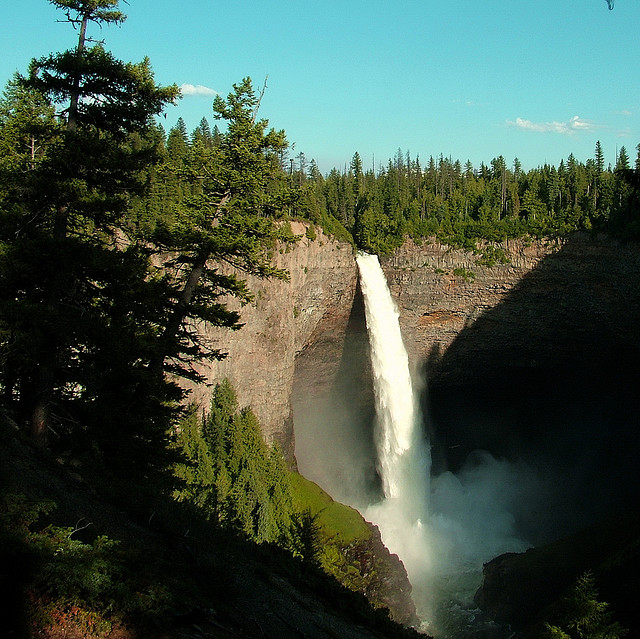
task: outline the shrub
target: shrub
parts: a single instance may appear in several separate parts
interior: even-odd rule
[[[586,572],[578,578],[568,594],[562,601],[562,609],[555,624],[545,623],[545,636],[551,639],[618,639],[625,636],[629,632],[614,620],[608,603],[598,601],[598,593],[595,582],[595,576],[590,572]]]

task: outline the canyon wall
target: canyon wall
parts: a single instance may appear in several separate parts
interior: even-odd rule
[[[415,372],[428,374],[432,383],[436,375],[451,380],[464,377],[468,362],[462,362],[443,371],[436,365],[444,354],[465,329],[470,327],[489,310],[497,306],[507,298],[522,279],[545,259],[559,250],[561,245],[556,242],[540,242],[532,243],[512,240],[504,245],[508,262],[488,266],[479,264],[480,255],[435,242],[418,245],[410,240],[381,262],[390,288],[398,307],[404,340]]]
[[[278,442],[287,457],[293,461],[294,442],[291,397],[296,356],[309,344],[322,342],[326,345],[323,361],[317,362],[315,378],[330,377],[337,366],[356,286],[357,273],[352,247],[327,237],[318,229],[313,241],[306,236],[308,225],[292,222],[292,231],[301,238],[294,246],[275,249],[273,262],[275,266],[288,271],[289,281],[274,279],[268,280],[240,274],[254,295],[254,302],[241,307],[234,298],[223,300],[231,309],[239,311],[244,327],[237,331],[201,326],[200,334],[210,346],[228,353],[226,359],[201,363],[196,367],[208,383],[191,386],[190,400],[207,408],[210,402],[212,385],[228,377],[236,391],[240,407],[250,406],[260,421],[265,439],[269,443]]]
[[[436,244],[418,246],[409,241],[383,263],[393,295],[399,306],[402,329],[415,365],[424,371],[433,385],[469,383],[478,377],[495,375],[505,370],[542,368],[550,366],[584,364],[609,358],[612,349],[627,355],[638,351],[640,332],[638,325],[640,298],[637,284],[640,273],[640,254],[635,244],[624,244],[608,239],[576,234],[565,240],[528,242],[523,240],[510,240],[502,245],[508,258],[507,264],[480,265],[480,256]]]
[[[383,262],[393,295],[399,306],[403,334],[416,371],[428,382],[428,392],[423,393],[423,408],[429,417],[436,470],[460,468],[472,450],[484,449],[499,457],[532,459],[544,448],[547,462],[565,470],[576,484],[592,481],[601,486],[609,468],[632,469],[631,456],[640,452],[635,428],[629,428],[638,411],[635,389],[640,380],[640,253],[636,244],[624,244],[608,238],[576,234],[562,240],[530,243],[519,239],[504,244],[509,263],[483,267],[478,256],[436,244],[418,246],[408,242]],[[622,476],[595,497],[604,503],[623,495],[615,486],[635,486],[636,482]]]
[[[549,241],[510,240],[502,245],[509,260],[505,264],[481,265],[479,255],[432,242],[419,245],[409,241],[381,262],[400,313],[401,327],[414,372],[428,381],[430,409],[436,419],[453,420],[457,415],[443,415],[441,408],[460,387],[466,389],[453,404],[465,403],[477,388],[488,406],[504,392],[515,395],[521,386],[530,401],[548,389],[540,387],[541,379],[552,385],[559,375],[580,378],[588,385],[634,374],[640,351],[640,253],[635,245],[624,245],[609,239],[575,235],[569,239]],[[239,331],[205,328],[201,331],[212,346],[228,352],[227,359],[205,363],[199,368],[210,384],[194,387],[192,399],[207,407],[212,385],[227,376],[236,387],[240,406],[251,406],[260,420],[267,442],[278,441],[291,460],[294,450],[292,395],[295,374],[297,404],[304,411],[306,399],[328,392],[344,362],[344,347],[353,359],[355,349],[361,367],[366,367],[366,333],[352,247],[325,237],[319,230],[314,241],[305,236],[307,226],[295,222],[293,230],[302,238],[293,248],[276,250],[274,264],[289,271],[291,281],[247,279],[256,301],[238,309],[245,326]],[[347,398],[366,403],[371,396],[355,386],[355,372],[348,372]],[[449,423],[438,435],[450,440],[459,436]],[[359,343],[356,349],[344,340],[348,325]],[[478,428],[479,439],[468,446],[482,445],[483,428]],[[503,435],[495,426],[494,440]]]
[[[511,240],[501,245],[508,260],[491,266],[482,264],[481,256],[439,244],[408,242],[380,261],[399,310],[401,327],[415,376],[426,381],[420,398],[430,436],[434,474],[463,469],[479,448],[499,459],[526,465],[546,490],[533,495],[513,520],[520,534],[538,546],[623,510],[640,499],[637,475],[640,365],[640,253],[637,245],[576,234],[564,240],[540,241]],[[363,307],[352,248],[321,235],[311,241],[301,223],[293,228],[303,239],[294,247],[276,252],[275,264],[290,271],[290,282],[248,279],[256,302],[239,309],[245,326],[240,331],[206,330],[207,339],[230,354],[227,359],[201,367],[211,385],[227,376],[237,389],[240,406],[250,405],[259,417],[267,442],[278,441],[292,462],[297,457],[300,471],[344,503],[372,503],[378,492],[373,435],[373,396]],[[193,398],[207,405],[211,386],[195,387]]]

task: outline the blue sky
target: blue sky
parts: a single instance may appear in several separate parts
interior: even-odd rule
[[[294,151],[316,160],[323,172],[346,165],[358,150],[366,167],[383,165],[401,148],[424,161],[442,154],[475,166],[503,154],[509,165],[517,156],[526,169],[548,162],[556,165],[572,152],[581,161],[593,156],[596,139],[601,141],[607,162],[614,163],[617,149],[624,145],[633,162],[640,137],[640,0],[616,0],[614,11],[609,11],[605,0],[335,0],[295,1],[130,0],[121,7],[129,17],[123,26],[94,31],[119,58],[135,61],[149,55],[158,83],[186,86],[179,106],[167,108],[166,128],[182,116],[191,132],[204,115],[213,125],[212,94],[228,94],[234,83],[249,75],[258,89],[269,76],[260,114],[276,128],[285,130]],[[30,58],[74,46],[74,33],[68,25],[55,23],[62,15],[45,0],[13,0],[4,6],[0,34],[0,81],[4,85],[16,70],[25,71]]]

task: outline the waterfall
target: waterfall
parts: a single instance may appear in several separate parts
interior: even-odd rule
[[[487,453],[475,456],[476,464],[457,477],[448,471],[430,480],[430,451],[422,428],[423,422],[413,388],[407,353],[402,340],[398,313],[377,256],[359,253],[357,257],[370,349],[376,408],[375,432],[378,470],[382,483],[384,499],[361,510],[364,517],[378,526],[385,545],[402,560],[413,588],[412,594],[424,631],[439,637],[461,636],[501,636],[494,625],[488,624],[487,635],[481,634],[473,595],[480,582],[482,563],[503,552],[524,550],[528,545],[515,537],[509,499],[503,496],[509,488],[525,483],[511,467],[495,460]]]
[[[413,388],[407,353],[403,342],[398,319],[398,313],[376,255],[360,253],[357,258],[365,307],[365,314],[370,343],[372,368],[376,406],[376,437],[378,456],[378,468],[382,483],[385,500],[396,500],[401,502],[407,516],[418,518],[426,516],[427,499],[429,491],[429,458],[421,429],[421,421]]]
[[[402,339],[396,307],[392,298],[377,256],[360,253],[357,258],[365,307],[365,316],[369,338],[376,407],[375,432],[379,471],[385,496],[381,502],[370,506],[362,511],[364,517],[378,526],[385,545],[403,561],[413,588],[414,599],[423,621],[431,616],[430,602],[416,601],[416,585],[426,584],[431,567],[431,553],[429,531],[427,525],[430,465],[430,452],[422,432],[422,423],[412,383],[407,353]]]

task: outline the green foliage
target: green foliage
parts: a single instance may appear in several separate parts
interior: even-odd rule
[[[371,535],[371,531],[359,513],[350,507],[335,501],[316,484],[296,473],[291,473],[291,480],[296,502],[297,509],[302,512],[309,511],[321,529],[323,537],[323,543],[330,538],[339,538],[339,542],[346,546],[358,540],[368,540]]]
[[[580,575],[569,593],[563,600],[562,610],[554,624],[549,623],[545,624],[546,637],[556,639],[617,639],[625,636],[628,632],[614,618],[608,603],[599,601],[594,575],[589,572]]]
[[[311,547],[317,550],[315,554],[316,560],[323,570],[351,590],[364,593],[374,606],[385,608],[385,577],[388,573],[388,567],[374,549],[372,541],[372,530],[362,517],[355,509],[334,501],[331,497],[318,486],[297,473],[292,473],[291,480],[298,509],[313,526]]]
[[[70,527],[59,527],[50,525],[41,531],[32,535],[33,544],[41,555],[46,558],[36,581],[36,587],[47,596],[57,598],[59,602],[66,604],[82,602],[92,608],[102,606],[107,612],[115,606],[116,592],[122,580],[122,567],[118,562],[115,550],[119,542],[100,535],[88,544],[72,537],[79,531]]]
[[[177,440],[186,461],[176,466],[176,474],[185,484],[175,494],[177,499],[194,505],[211,520],[223,528],[233,530],[256,543],[269,542],[294,547],[301,534],[300,525],[307,523],[302,515],[294,510],[292,490],[289,481],[289,474],[283,457],[277,446],[270,448],[263,441],[257,419],[249,409],[239,410],[234,390],[226,379],[215,387],[209,414],[202,420],[194,411],[181,424]],[[295,514],[296,533],[291,533]]]
[[[156,86],[148,59],[136,64],[121,62],[88,36],[88,27],[123,21],[115,0],[55,0],[78,33],[75,48],[32,61],[27,77],[17,76],[6,92],[0,108],[0,145],[7,155],[0,165],[3,186],[0,190],[0,381],[3,403],[20,426],[30,430],[34,442],[45,447],[53,432],[59,452],[82,450],[90,466],[110,466],[116,476],[154,476],[166,466],[166,442],[172,403],[181,396],[175,384],[147,374],[149,360],[153,357],[159,324],[166,313],[168,290],[163,280],[150,277],[148,248],[131,241],[126,232],[126,212],[130,196],[141,189],[140,173],[155,157],[152,118],[179,94],[177,88]],[[63,110],[54,118],[54,108]]]
[[[470,270],[460,267],[453,269],[453,274],[457,277],[461,277],[467,282],[471,282],[475,281],[476,276],[474,272]]]
[[[79,522],[74,528],[50,524],[35,530],[40,515],[49,515],[57,506],[49,500],[31,500],[22,494],[9,492],[0,496],[0,536],[4,544],[11,538],[11,545],[22,543],[22,552],[31,559],[26,563],[35,567],[26,584],[31,596],[30,624],[37,630],[50,625],[72,623],[75,627],[84,626],[87,631],[109,631],[112,623],[123,615],[134,617],[146,623],[152,623],[158,618],[169,613],[174,603],[168,590],[148,581],[138,570],[135,557],[120,549],[120,542],[104,535],[88,536],[90,525]]]
[[[505,256],[486,247],[486,241],[496,243],[508,238],[557,236],[580,230],[595,232],[607,231],[623,238],[637,237],[640,226],[639,207],[638,168],[631,169],[628,155],[621,149],[615,169],[605,168],[601,145],[597,143],[594,158],[580,164],[572,154],[556,168],[547,164],[524,172],[517,158],[510,169],[502,157],[494,158],[488,166],[483,163],[478,168],[441,156],[435,159],[431,157],[425,167],[400,151],[383,168],[363,171],[359,155],[355,155],[350,168],[342,173],[335,168],[323,177],[316,169],[305,176],[301,212],[314,221],[326,215],[338,220],[352,234],[358,248],[377,253],[389,252],[409,237],[419,242],[423,238],[434,237],[447,244],[483,254],[479,263],[489,266],[502,262]],[[477,250],[478,243],[486,248]]]
[[[195,508],[221,529],[232,531],[247,539],[259,543],[276,543],[296,557],[317,565],[352,590],[367,593],[373,603],[382,606],[378,593],[384,589],[379,575],[385,573],[371,544],[372,531],[357,511],[335,501],[315,484],[288,470],[282,454],[276,446],[269,448],[262,440],[258,423],[251,411],[238,409],[235,393],[227,380],[215,387],[209,414],[203,418],[194,411],[180,424],[178,439],[185,461],[176,465],[175,472],[184,485],[174,493],[176,499]]]
[[[176,375],[201,380],[191,363],[200,358],[225,356],[198,338],[197,322],[238,329],[239,313],[229,311],[221,298],[230,294],[247,303],[253,296],[238,275],[222,272],[223,264],[258,276],[287,278],[287,274],[271,265],[271,252],[277,241],[293,242],[289,225],[276,220],[289,214],[296,197],[279,162],[287,144],[283,131],[268,130],[267,121],[256,119],[259,103],[248,78],[215,103],[215,116],[227,123],[224,135],[203,120],[190,138],[182,121],[166,135],[151,119],[178,96],[178,88],[156,86],[148,59],[136,64],[122,62],[91,38],[88,28],[124,21],[116,0],[54,0],[78,32],[76,47],[32,61],[27,77],[16,76],[0,101],[0,401],[19,426],[32,434],[33,441],[83,465],[83,473],[107,474],[105,487],[125,490],[127,481],[155,483],[173,463],[177,449],[171,447],[172,427],[185,392],[175,382]]]
[[[194,377],[192,368],[182,363],[201,355],[218,358],[225,357],[221,351],[207,351],[188,318],[234,329],[240,328],[238,313],[229,311],[219,299],[227,295],[235,296],[244,304],[253,298],[238,273],[287,279],[288,274],[272,265],[271,257],[276,242],[294,242],[290,225],[279,221],[291,207],[294,196],[279,162],[280,153],[286,149],[287,141],[283,131],[268,130],[268,120],[257,120],[260,99],[254,92],[250,78],[246,78],[224,99],[218,96],[214,103],[215,117],[226,121],[227,132],[216,137],[194,136],[194,142],[190,145],[184,126],[171,130],[168,141],[167,160],[155,180],[168,176],[173,184],[167,199],[158,199],[161,210],[146,209],[140,229],[152,227],[151,238],[157,252],[165,256],[165,272],[172,291],[165,325],[159,337],[159,350],[150,368],[159,373],[163,368],[177,375]],[[223,272],[223,265],[234,268],[236,273]]]
[[[310,510],[308,509],[302,512],[293,512],[291,519],[291,523],[288,534],[289,540],[288,546],[294,556],[299,558],[312,564],[320,565],[319,559],[322,552],[322,530],[320,525],[317,521],[317,515],[312,515]]]
[[[486,245],[479,250],[481,255],[477,262],[477,264],[491,267],[497,264],[507,264],[510,260],[504,248],[491,245]]]

